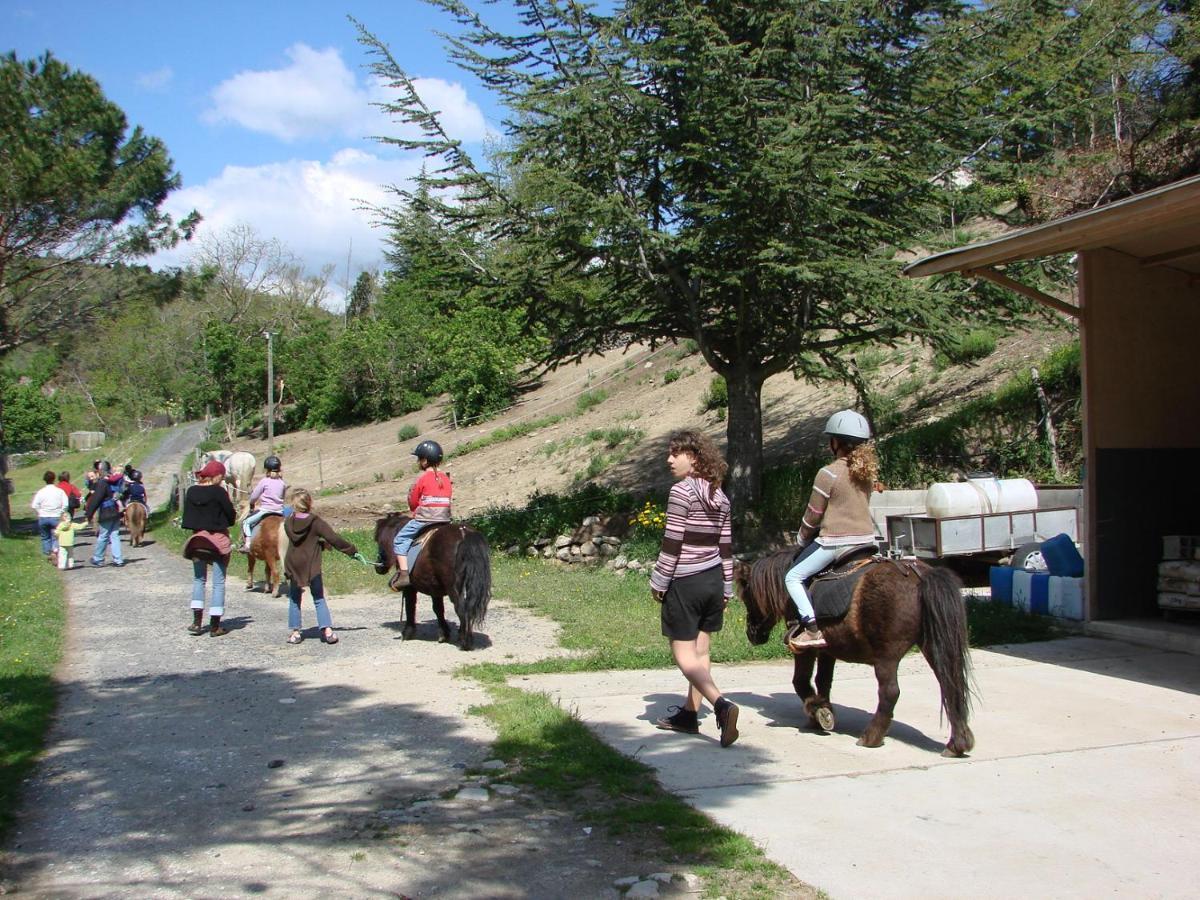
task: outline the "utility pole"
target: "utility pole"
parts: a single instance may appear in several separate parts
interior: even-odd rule
[[[267,428],[268,454],[274,454],[274,413],[273,358],[273,340],[274,332],[264,330],[263,334],[267,340]]]

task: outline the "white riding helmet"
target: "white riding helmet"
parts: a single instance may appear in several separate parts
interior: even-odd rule
[[[858,412],[849,409],[837,412],[830,417],[824,429],[824,434],[833,437],[837,437],[857,442],[868,441],[871,437],[870,427],[866,418]]]

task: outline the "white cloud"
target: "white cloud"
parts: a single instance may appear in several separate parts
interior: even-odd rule
[[[168,65],[155,70],[139,74],[136,79],[137,86],[143,90],[151,92],[164,92],[170,85],[174,76],[173,69]]]
[[[347,251],[352,247],[351,278],[362,269],[378,266],[382,262],[385,232],[372,226],[372,213],[360,207],[389,204],[394,199],[384,185],[407,185],[420,172],[420,158],[388,160],[356,149],[342,149],[325,162],[309,160],[291,160],[253,167],[229,166],[207,183],[173,192],[163,208],[177,218],[196,208],[204,218],[197,233],[218,232],[237,224],[248,223],[261,237],[278,239],[305,262],[311,274],[330,263],[336,268],[333,280],[339,286],[345,277]],[[152,261],[154,266],[186,265],[193,250],[187,244],[157,255]],[[339,305],[341,290],[332,284],[330,307]]]
[[[252,131],[269,134],[288,142],[304,138],[359,137],[399,134],[401,127],[372,104],[392,99],[387,85],[373,77],[361,83],[334,48],[318,50],[298,42],[285,52],[291,64],[276,70],[243,71],[217,86],[212,95],[213,106],[204,116],[212,123],[232,122]],[[470,99],[462,85],[435,78],[420,78],[413,81],[426,105],[440,112],[445,129],[453,136],[466,141],[480,140],[488,133],[482,110]]]

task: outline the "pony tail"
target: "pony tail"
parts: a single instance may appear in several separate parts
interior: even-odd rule
[[[846,458],[849,473],[852,480],[859,485],[870,487],[877,481],[879,469],[878,457],[873,445],[869,443],[862,443],[855,447]]]

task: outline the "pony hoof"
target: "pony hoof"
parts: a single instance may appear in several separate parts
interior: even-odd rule
[[[438,643],[446,643],[450,641],[450,636],[446,633],[441,633],[438,639]]]
[[[815,712],[814,718],[818,726],[825,731],[832,732],[836,726],[836,720],[833,711],[827,707],[820,707]]]
[[[402,631],[402,640],[409,640],[415,637],[416,633],[415,627],[406,626]]]
[[[881,747],[883,742],[882,739],[870,741],[865,736],[861,736],[856,742],[857,746],[872,749]]]

